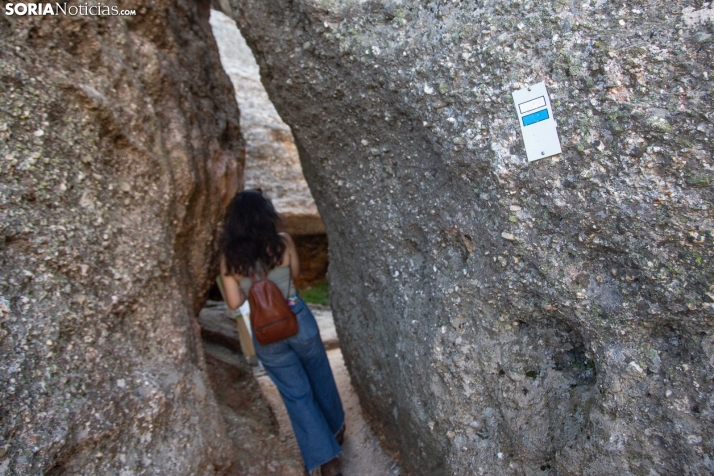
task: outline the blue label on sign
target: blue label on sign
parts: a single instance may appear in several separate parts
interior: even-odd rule
[[[541,121],[545,120],[549,118],[548,109],[545,109],[522,117],[523,125],[528,126]]]

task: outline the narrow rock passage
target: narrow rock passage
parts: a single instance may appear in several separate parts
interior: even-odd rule
[[[209,379],[227,428],[227,432],[233,443],[234,459],[230,475],[257,475],[304,476],[304,466],[285,407],[275,386],[261,367],[252,367],[239,351],[240,345],[235,323],[223,302],[209,301],[199,315],[199,319]],[[345,411],[347,426],[341,459],[344,476],[398,476],[402,471],[394,460],[382,452],[378,439],[365,420],[343,359],[330,308],[311,304],[321,332]],[[318,469],[310,476],[321,476]]]
[[[218,11],[212,10],[210,22],[219,48],[222,64],[234,84],[241,113],[241,122],[246,140],[247,155],[253,158],[253,162],[246,165],[246,187],[259,186],[265,188],[283,217],[296,210],[315,208],[305,183],[296,156],[294,168],[285,157],[296,152],[289,129],[280,119],[259,80],[258,67],[233,20]],[[278,474],[282,476],[303,476],[302,460],[287,413],[276,387],[261,368],[254,367],[254,374],[264,398],[269,403],[278,425],[278,441],[273,437],[274,427],[263,418],[241,420],[233,414],[237,411],[226,411],[228,424],[244,421],[244,429],[234,429],[233,439],[237,448],[245,448],[245,453],[237,456],[235,467],[239,472],[250,474]],[[357,395],[354,390],[340,350],[330,308],[310,304],[318,323],[345,410],[347,427],[341,458],[344,476],[396,476],[402,472],[397,464],[381,450],[378,439],[364,419]],[[201,326],[215,339],[217,335],[235,334],[234,323],[223,315],[208,319],[210,311],[204,308]],[[254,416],[260,405],[256,402],[251,407],[245,406],[238,409]],[[219,393],[236,384],[223,380],[218,383]],[[241,357],[234,354],[231,366],[246,368],[245,362],[235,363]],[[215,312],[225,315],[225,305],[216,303]],[[275,177],[288,177],[292,180],[279,180]],[[208,345],[207,352],[211,352],[213,347]],[[312,476],[320,475],[317,469]],[[250,387],[244,381],[243,387]],[[237,342],[237,334],[232,339]]]
[[[328,350],[328,355],[346,414],[346,431],[341,458],[343,476],[396,476],[400,474],[400,469],[393,459],[382,452],[378,439],[364,419],[357,395],[352,386],[337,339],[331,312],[328,308],[310,305],[314,310],[325,346]],[[271,406],[280,427],[279,437],[285,451],[293,453],[300,458],[298,449],[286,410],[276,388],[264,371],[256,367],[255,374],[262,392]]]

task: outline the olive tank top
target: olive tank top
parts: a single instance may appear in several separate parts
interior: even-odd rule
[[[277,267],[270,270],[267,274],[267,279],[276,284],[285,298],[288,299],[288,292],[294,293],[296,291],[290,276],[290,269],[289,265],[284,267]],[[247,297],[252,284],[250,277],[242,277],[239,284],[245,295]]]

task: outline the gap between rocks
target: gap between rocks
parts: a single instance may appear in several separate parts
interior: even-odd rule
[[[234,21],[222,13],[212,9],[210,22],[221,54],[221,63],[232,81],[241,113],[241,122],[246,142],[245,188],[259,187],[272,199],[283,220],[284,227],[294,238],[300,255],[302,274],[296,285],[301,290],[326,280],[327,262],[327,240],[322,223],[304,179],[290,129],[281,121],[260,82],[258,68]],[[233,474],[277,474],[285,476],[304,476],[304,467],[285,407],[275,386],[260,366],[251,366],[241,352],[236,324],[216,288],[210,295],[215,300],[207,302],[199,317],[209,379],[234,446]],[[394,460],[381,451],[379,440],[365,420],[342,355],[330,307],[309,304],[316,317],[345,409],[347,426],[341,458],[344,476],[397,476],[401,471]]]
[[[231,474],[250,475],[277,474],[283,476],[304,476],[303,464],[287,413],[277,390],[260,366],[251,367],[241,353],[235,322],[223,301],[209,301],[199,315],[209,381],[228,429],[228,434],[234,446],[234,459]],[[344,476],[397,476],[402,472],[396,462],[381,450],[378,438],[365,420],[342,356],[330,309],[324,306],[310,305],[316,317],[345,409],[347,426],[341,459]],[[319,470],[313,472],[311,476],[319,476]]]

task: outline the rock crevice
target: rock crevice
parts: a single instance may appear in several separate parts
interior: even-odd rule
[[[415,474],[526,474],[543,471],[563,474],[704,473],[712,469],[712,368],[708,358],[712,313],[712,158],[711,74],[706,46],[712,44],[711,22],[694,20],[688,2],[547,4],[488,2],[484,4],[440,3],[275,1],[232,0],[232,12],[260,64],[262,80],[276,108],[293,130],[304,170],[329,236],[331,300],[345,358],[364,406]],[[564,154],[527,164],[510,92],[543,80],[549,87]]]
[[[0,66],[0,252],[0,394],[3,404],[0,414],[0,474],[205,474],[228,470],[233,460],[226,430],[206,378],[203,354],[195,318],[215,273],[216,233],[227,203],[242,183],[243,145],[231,83],[223,71],[208,23],[208,5],[180,1],[128,2],[121,7],[138,11],[135,17],[64,16],[2,17]]]

